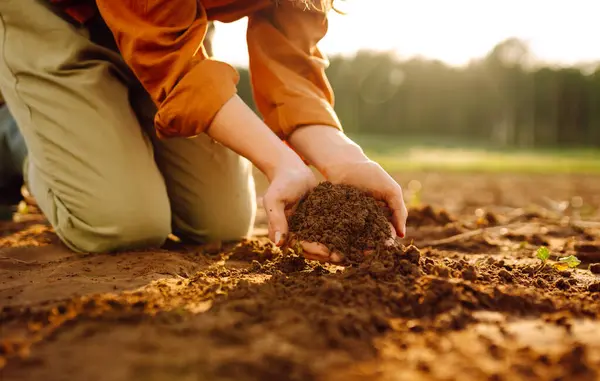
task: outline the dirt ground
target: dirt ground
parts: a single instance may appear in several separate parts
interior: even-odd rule
[[[600,177],[413,173],[395,176],[404,188],[410,209],[408,233],[399,250],[378,249],[368,261],[346,268],[305,260],[292,252],[281,253],[264,238],[265,214],[259,211],[256,238],[240,244],[191,246],[170,241],[163,249],[115,254],[83,255],[69,252],[40,218],[19,222],[0,222],[0,380],[182,380],[599,380],[600,370],[600,269],[593,264],[600,263]],[[556,259],[575,254],[582,262],[576,269],[554,267]],[[547,246],[553,256],[544,266],[534,255],[540,246]]]

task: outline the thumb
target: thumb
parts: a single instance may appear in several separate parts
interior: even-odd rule
[[[288,232],[288,225],[285,213],[285,202],[269,195],[265,195],[263,199],[263,203],[269,223],[269,239],[279,246],[282,245]]]
[[[395,191],[387,195],[386,200],[390,209],[392,209],[392,222],[395,229],[397,233],[400,238],[404,238],[406,234],[406,224],[408,212],[404,202],[403,197],[402,191],[399,186]]]

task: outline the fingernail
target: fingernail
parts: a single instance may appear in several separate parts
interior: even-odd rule
[[[276,233],[275,231],[275,241],[276,245],[279,245],[280,244],[281,236],[281,232],[277,231]]]
[[[337,253],[333,253],[332,255],[331,253],[330,260],[333,262],[341,262],[341,258]]]

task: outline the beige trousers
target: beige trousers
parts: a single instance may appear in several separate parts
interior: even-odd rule
[[[153,130],[154,105],[111,45],[112,36],[100,27],[78,28],[56,15],[40,0],[0,0],[0,89],[25,138],[29,153],[28,184],[40,207],[64,243],[74,250],[82,252],[101,252],[161,245],[170,232],[198,241],[220,240],[225,241],[236,240],[248,235],[252,228],[256,209],[254,183],[249,162],[203,135],[190,139],[157,140]]]

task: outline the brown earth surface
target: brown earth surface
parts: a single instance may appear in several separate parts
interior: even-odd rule
[[[38,216],[20,216],[21,222],[0,222],[0,380],[545,380],[600,380],[600,240],[600,176],[533,176],[415,173],[396,176],[404,189],[410,212],[407,237],[391,248],[379,246],[364,262],[342,267],[307,261],[289,250],[283,253],[263,237],[265,213],[259,212],[257,238],[235,245],[189,246],[170,241],[163,249],[115,254],[82,255],[69,252]],[[575,269],[555,267],[557,259],[574,254],[583,262]],[[535,251],[544,244],[553,255],[545,265],[535,258]]]

